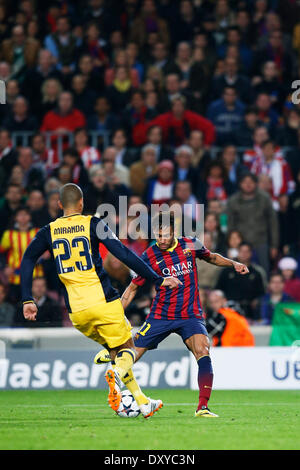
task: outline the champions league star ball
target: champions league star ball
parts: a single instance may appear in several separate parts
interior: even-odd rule
[[[121,402],[117,411],[117,415],[123,418],[133,418],[137,417],[140,413],[140,410],[133,396],[130,392],[129,390],[125,390],[120,393],[122,393],[122,397]]]

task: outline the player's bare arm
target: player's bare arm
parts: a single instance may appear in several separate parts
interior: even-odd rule
[[[134,298],[137,292],[139,286],[131,282],[127,288],[126,288],[121,297],[121,302],[124,309],[125,310],[130,304]]]
[[[205,257],[205,261],[211,264],[222,267],[232,267],[236,270],[235,271],[243,275],[249,273],[248,267],[244,264],[238,262],[227,258],[217,253],[210,253],[210,254],[206,259]]]
[[[124,310],[128,307],[134,298],[136,294],[137,290],[139,286],[133,283],[130,283],[128,287],[126,288],[121,297],[121,300]],[[179,280],[179,279],[172,276],[170,276],[165,278],[161,286],[168,287],[172,289],[177,287],[183,283]]]

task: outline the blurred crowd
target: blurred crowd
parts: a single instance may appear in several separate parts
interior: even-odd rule
[[[95,214],[100,203],[110,203],[118,210],[119,196],[128,196],[129,206],[136,203],[150,204],[177,203],[182,207],[184,217],[198,223],[200,216],[197,203],[205,204],[204,243],[209,249],[247,264],[250,274],[242,277],[229,268],[221,269],[203,262],[199,263],[199,283],[203,306],[209,318],[221,328],[222,320],[214,305],[229,306],[250,324],[271,324],[275,305],[282,301],[300,301],[300,107],[293,81],[300,78],[300,4],[292,0],[83,0],[67,1],[1,0],[0,5],[0,79],[6,83],[6,103],[0,106],[0,326],[25,326],[20,303],[20,263],[23,253],[38,229],[61,215],[58,204],[60,186],[69,182],[77,183],[85,194],[85,214]],[[36,267],[33,294],[39,308],[38,326],[68,325],[68,319],[50,254],[45,253]],[[102,248],[104,267],[121,293],[130,281],[130,271]],[[141,324],[149,310],[153,289],[149,286],[142,289],[127,315],[133,325]],[[137,240],[128,233],[123,242],[140,256],[151,241],[141,237]]]

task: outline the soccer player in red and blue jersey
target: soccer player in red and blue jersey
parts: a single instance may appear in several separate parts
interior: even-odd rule
[[[196,258],[221,267],[233,267],[239,274],[248,274],[248,269],[245,265],[226,258],[219,254],[210,252],[197,238],[184,237],[176,238],[174,234],[174,222],[172,214],[159,213],[155,218],[153,231],[157,242],[148,248],[142,255],[143,260],[158,274],[163,277],[172,276],[178,278],[182,283],[173,290],[160,286],[156,288],[156,294],[151,306],[150,313],[134,339],[135,347],[137,352],[136,361],[149,349],[156,349],[160,342],[174,332],[180,335],[186,346],[194,355],[198,364],[199,401],[195,416],[200,417],[217,417],[207,406],[211,394],[213,379],[213,372],[211,360],[209,353],[209,340],[199,295]],[[135,296],[138,288],[146,282],[141,276],[136,276],[124,292],[121,299],[124,309],[126,309]],[[99,363],[104,357],[104,351],[100,352]]]

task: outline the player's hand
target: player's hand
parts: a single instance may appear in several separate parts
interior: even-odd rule
[[[23,314],[25,319],[31,321],[36,321],[37,309],[36,303],[32,302],[31,303],[27,303],[23,305]]]
[[[233,265],[236,272],[238,272],[238,273],[243,275],[249,273],[249,271],[248,267],[244,264],[238,262],[234,262],[234,265]]]
[[[162,285],[165,287],[167,287],[172,288],[170,289],[176,288],[180,285],[182,285],[182,283],[178,278],[171,276],[163,278],[165,279]]]

